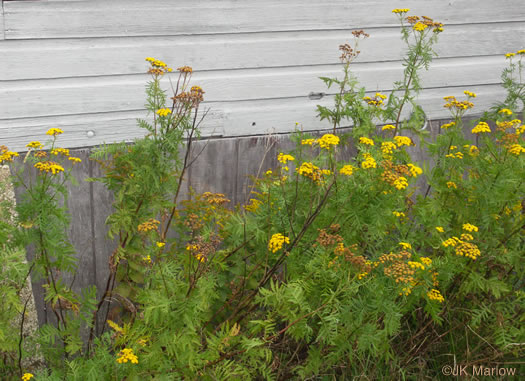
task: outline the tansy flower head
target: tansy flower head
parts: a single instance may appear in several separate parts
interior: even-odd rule
[[[296,159],[292,156],[287,154],[279,153],[277,159],[280,163],[285,164],[289,161],[292,161]]]
[[[442,233],[444,232],[444,228],[440,226],[438,226],[435,228],[438,232]]]
[[[128,361],[134,364],[138,364],[138,357],[134,354],[132,349],[130,348],[125,348],[120,351],[118,356],[119,356],[116,361],[121,364],[123,363],[127,363]]]
[[[80,158],[76,157],[68,157],[69,162],[70,161],[74,163],[72,164],[79,163],[82,161]]]
[[[383,131],[388,130],[395,129],[395,126],[390,124],[388,124],[382,127],[382,129]]]
[[[447,123],[441,126],[441,128],[445,130],[451,127],[456,125],[456,122],[449,122],[451,123]]]
[[[467,90],[465,90],[464,93],[466,95],[469,97],[475,98],[477,95],[474,93]]]
[[[63,133],[64,132],[60,129],[56,128],[50,128],[46,133],[47,135],[54,136],[58,135]]]
[[[506,108],[499,110],[498,113],[505,114],[509,116],[513,114],[513,112],[509,109]]]
[[[26,145],[26,147],[35,149],[39,149],[43,147],[42,143],[41,143],[37,141],[32,141]]]
[[[481,133],[487,132],[490,133],[491,131],[489,125],[485,122],[480,122],[472,129],[472,133],[476,134]]]
[[[410,174],[414,177],[416,177],[424,172],[422,170],[421,168],[409,163],[409,164],[406,165],[409,167]]]
[[[346,165],[342,167],[339,172],[344,175],[350,176],[354,173],[352,172],[356,169],[351,165]]]
[[[523,147],[519,144],[513,144],[508,148],[508,152],[516,156],[518,156],[524,153],[525,153],[525,148]]]
[[[39,162],[35,164],[34,163],[34,167],[40,170],[40,172],[52,173],[53,175],[64,171],[64,168],[59,164],[55,162],[47,161],[45,162]]]
[[[374,158],[369,154],[364,154],[365,160],[361,163],[361,167],[364,169],[373,168],[377,168],[377,164]]]
[[[268,244],[268,250],[274,253],[283,248],[284,243],[288,244],[290,243],[290,239],[282,234],[280,233],[275,233],[277,234],[273,234]]]
[[[374,145],[374,141],[372,139],[365,137],[360,137],[359,140],[359,142],[363,144],[372,146]]]
[[[450,181],[446,183],[446,184],[448,188],[452,188],[457,189],[457,185],[454,182]]]
[[[525,55],[525,49],[521,49],[520,51],[519,49],[516,53],[516,54]]]
[[[30,373],[24,373],[24,374],[21,379],[23,381],[29,381],[32,377],[33,379],[34,375]]]
[[[478,231],[478,227],[475,226],[471,224],[467,223],[462,225],[464,231],[465,230],[469,232],[475,231],[476,232]]]
[[[417,22],[413,27],[414,30],[417,31],[422,32],[428,27],[427,25],[422,23],[423,22]]]
[[[412,249],[412,248],[411,244],[404,242],[399,242],[399,245],[404,249]]]
[[[394,139],[398,147],[405,146],[409,146],[414,144],[411,139],[411,138],[404,136],[395,136]]]
[[[165,246],[165,243],[163,242],[158,242],[156,243],[157,247],[161,248]]]
[[[401,9],[397,8],[392,10],[392,13],[399,14],[405,13],[409,12],[410,9]]]
[[[427,293],[428,298],[431,300],[435,300],[441,303],[444,301],[444,297],[441,294],[439,290],[433,289]]]
[[[325,149],[330,150],[332,146],[336,146],[340,143],[340,139],[339,137],[332,134],[325,134],[320,139],[316,140],[320,147]]]
[[[162,117],[165,117],[172,113],[171,109],[167,108],[163,108],[156,111],[156,114]]]
[[[50,151],[50,152],[52,155],[59,156],[57,155],[69,156],[69,149],[63,148],[55,148]]]
[[[400,175],[393,183],[394,187],[396,187],[399,191],[408,187],[408,182],[406,178],[401,176]]]
[[[515,56],[515,53],[508,53],[506,55],[505,53],[505,57],[508,59],[511,58]]]
[[[301,139],[301,144],[304,145],[313,145],[315,143],[315,139],[303,139],[302,141]]]

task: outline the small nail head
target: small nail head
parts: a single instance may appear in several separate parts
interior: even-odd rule
[[[95,132],[91,130],[87,131],[87,137],[90,138],[94,137],[95,136]]]

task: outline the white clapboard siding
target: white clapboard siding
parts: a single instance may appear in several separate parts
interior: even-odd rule
[[[127,0],[94,0],[85,2],[25,1],[8,2],[4,4],[5,20],[5,34],[7,39],[88,37],[168,35],[276,31],[342,29],[393,26],[397,25],[397,17],[390,12],[397,5],[410,8],[412,14],[424,14],[447,24],[525,21],[525,8],[522,0],[506,0],[498,3],[491,0],[410,0],[397,4],[389,0],[329,0],[325,1],[313,0],[241,0],[198,0],[190,2]]]
[[[305,131],[331,128],[326,121],[321,122],[317,116],[316,105],[333,106],[333,97],[328,96],[320,100],[311,100],[307,97],[248,101],[244,102],[220,102],[209,105],[210,111],[202,125],[203,136],[236,136],[290,132],[296,128],[296,121]],[[129,141],[144,135],[144,130],[137,127],[136,118],[143,118],[147,115],[142,111],[128,112],[20,119],[5,121],[0,126],[0,144],[7,144],[11,150],[23,151],[26,143],[33,140],[47,141],[49,137],[44,134],[49,128],[58,127],[64,129],[64,134],[60,136],[59,145],[69,147],[93,146],[106,142]],[[418,100],[430,120],[450,118],[449,111],[443,107],[443,96],[450,95],[462,96],[463,88],[449,88],[429,89],[423,90]],[[505,93],[500,85],[469,86],[470,90],[476,92],[475,108],[466,115],[477,115],[505,97]],[[405,118],[411,112],[407,106],[404,113]],[[89,137],[88,132],[92,132],[93,136]]]
[[[338,46],[352,39],[350,30],[338,31],[317,31],[208,35],[113,38],[94,38],[39,40],[6,40],[0,42],[0,80],[7,80],[137,74],[144,72],[147,66],[144,58],[149,56],[159,58],[174,66],[190,65],[199,71],[210,70],[334,64],[339,62]],[[455,25],[445,27],[445,32],[441,33],[434,50],[442,58],[463,56],[502,55],[523,46],[525,39],[525,22]],[[358,62],[370,62],[391,61],[400,59],[405,46],[401,40],[398,28],[368,30],[371,37],[361,41]]]
[[[15,81],[5,82],[0,91],[0,119],[22,118],[30,116],[50,116],[89,113],[139,110],[144,108],[144,88],[149,76],[145,75],[128,76]],[[341,76],[341,65],[320,66],[226,71],[195,73],[191,83],[201,85],[206,92],[205,97],[206,102],[240,101],[264,99],[303,97],[312,93],[334,93],[334,88],[328,90],[319,77],[324,76],[330,77]],[[504,56],[439,59],[434,62],[430,71],[421,73],[425,88],[495,84],[500,82],[500,74],[506,64]],[[387,91],[392,89],[393,82],[402,79],[402,63],[398,62],[355,63],[354,72],[362,85],[369,91]],[[165,80],[164,85],[167,90],[170,83]],[[176,75],[172,78],[176,83]]]

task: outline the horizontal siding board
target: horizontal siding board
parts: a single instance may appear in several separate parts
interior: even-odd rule
[[[221,135],[226,136],[237,136],[288,132],[293,131],[298,121],[304,130],[315,130],[331,128],[328,123],[319,121],[316,110],[317,103],[327,106],[333,105],[333,97],[326,97],[317,101],[304,98],[278,99],[240,102],[218,103],[213,105],[213,109],[203,123],[203,136]],[[0,124],[0,144],[4,144],[17,151],[23,151],[25,145],[31,140],[39,139],[43,142],[49,140],[44,131],[52,127],[62,128],[65,132],[59,139],[60,146],[69,147],[81,147],[134,139],[143,136],[144,132],[136,126],[136,118],[146,116],[140,112],[107,113],[106,114],[22,119],[5,121]],[[443,96],[448,95],[461,96],[464,88],[453,88],[424,89],[418,99],[429,119],[446,119],[450,117],[449,111],[443,108]],[[469,114],[479,114],[504,98],[505,94],[500,85],[469,86],[469,90],[476,92],[478,96],[475,100],[476,107]],[[85,134],[90,130],[96,133],[90,139]],[[403,115],[408,116],[408,111]]]
[[[364,1],[321,1],[307,0],[286,2],[271,0],[260,1],[248,0],[195,1],[188,5],[173,5],[172,1],[164,0],[153,3],[141,1],[116,0],[112,1],[58,2],[53,1],[45,2],[34,1],[10,2],[5,4],[6,39],[127,36],[167,35],[275,31],[338,29],[375,27],[397,25],[397,19],[391,12],[392,2],[388,0]],[[456,1],[413,0],[402,3],[415,14],[426,14],[446,24],[518,21],[525,21],[525,3],[521,0],[508,0],[494,12],[496,6],[493,0],[468,0]]]
[[[0,0],[0,41],[3,40],[4,40],[5,36],[4,15],[3,4],[3,2],[4,1]]]
[[[334,64],[339,62],[338,46],[351,38],[350,31],[315,31],[195,36],[130,37],[126,38],[38,40],[0,41],[0,80],[9,80],[133,74],[143,73],[147,66],[144,58],[150,56],[159,58],[172,65],[189,65],[200,71],[214,70]],[[525,40],[525,22],[458,25],[447,26],[434,48],[440,58],[486,55],[500,55],[518,49]],[[361,53],[357,62],[398,61],[405,46],[397,29],[378,29],[370,31],[371,37],[360,42]]]
[[[30,116],[52,116],[76,114],[140,110],[144,108],[144,87],[148,78],[146,74],[135,76],[36,80],[5,82],[0,92],[0,125],[3,119],[22,118]],[[311,93],[328,92],[324,84],[318,77],[325,76],[341,76],[340,65],[321,66],[229,71],[195,73],[192,82],[203,87],[206,92],[205,97],[207,102],[226,102],[280,98],[303,97]],[[443,59],[435,60],[430,71],[422,73],[423,85],[429,88],[491,84],[500,83],[500,73],[506,64],[504,56]],[[392,83],[402,78],[402,62],[375,62],[364,64],[355,64],[354,72],[362,85],[369,90],[387,91],[392,89]],[[164,85],[168,90],[169,82],[164,80]]]

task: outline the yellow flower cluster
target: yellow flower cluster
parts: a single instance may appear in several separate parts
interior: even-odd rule
[[[444,156],[447,158],[454,158],[463,159],[464,156],[463,153],[458,151],[459,152],[447,154]]]
[[[156,242],[157,247],[160,248],[161,248],[165,246],[165,242]]]
[[[163,108],[156,111],[156,114],[162,117],[165,117],[172,113],[171,109],[167,108]]]
[[[364,278],[368,275],[368,272],[364,272],[359,274],[358,275],[358,280],[360,280]]]
[[[138,364],[138,357],[134,354],[132,349],[130,348],[125,348],[120,351],[118,356],[119,356],[116,361],[121,364],[123,363],[127,363],[128,361],[134,364]]]
[[[441,294],[439,290],[433,289],[427,293],[428,298],[431,300],[435,300],[441,303],[444,301],[444,297]]]
[[[382,127],[382,131],[388,130],[395,129],[395,126],[390,124],[386,125]]]
[[[422,263],[428,267],[430,267],[432,263],[432,262],[431,258],[427,257],[421,257],[420,259]]]
[[[438,226],[435,228],[438,232],[442,233],[444,232],[444,228],[440,226]]]
[[[151,66],[151,68],[149,71],[149,73],[162,75],[167,72],[171,72],[172,68],[167,67],[167,64],[160,60],[151,57],[147,57],[145,60],[149,62]]]
[[[388,156],[392,155],[394,150],[397,148],[396,144],[390,141],[385,141],[387,142],[382,142],[381,146],[381,150],[383,153],[383,154]]]
[[[522,50],[518,50],[516,53],[521,55],[525,55],[525,49],[520,49]]]
[[[406,217],[405,213],[396,211],[394,211],[392,212],[394,216],[401,218],[405,218]]]
[[[377,168],[377,164],[374,158],[369,154],[365,153],[363,155],[365,159],[361,164],[361,167],[364,169],[373,168]]]
[[[399,294],[399,295],[403,295],[408,296],[412,291],[411,287],[404,287],[400,293]]]
[[[55,162],[47,161],[45,162],[39,162],[35,164],[34,163],[34,167],[38,169],[42,172],[46,172],[47,173],[51,172],[53,175],[57,173],[65,171],[64,170],[64,168],[59,164]]]
[[[310,145],[310,146],[314,144],[317,141],[314,139],[303,139],[302,141],[301,139],[301,144],[304,145]]]
[[[192,73],[192,67],[188,66],[183,66],[176,69],[178,70],[178,71],[182,73]]]
[[[461,241],[460,239],[454,236],[454,237],[448,239],[442,242],[442,245],[445,247],[451,246],[454,247]]]
[[[467,223],[462,225],[463,230],[470,232],[478,232],[479,229],[476,226],[469,223]]]
[[[4,162],[9,162],[13,161],[13,158],[19,156],[17,152],[10,151],[4,146],[0,146],[0,164],[2,164]]]
[[[157,227],[160,223],[159,221],[151,218],[151,219],[148,220],[138,225],[138,231],[141,232],[149,232],[149,231],[157,229]]]
[[[417,23],[413,25],[413,29],[416,31],[422,32],[428,27],[427,25],[422,23],[423,22],[417,22]]]
[[[372,139],[365,137],[360,137],[359,140],[360,143],[372,146],[374,145],[374,141]]]
[[[422,170],[421,168],[414,165],[410,163],[406,165],[409,167],[410,174],[414,177],[416,177],[424,172]]]
[[[511,58],[515,56],[515,53],[508,53],[506,54],[505,55],[506,58]]]
[[[409,146],[414,144],[411,139],[411,138],[404,136],[396,136],[395,135],[394,140],[399,148],[400,147],[405,146],[403,145]]]
[[[448,188],[452,188],[457,189],[457,185],[454,182],[450,181],[446,183],[446,184]]]
[[[402,248],[406,250],[407,249],[412,249],[412,248],[411,244],[404,242],[399,242],[399,244]]]
[[[448,102],[443,106],[446,108],[450,108],[448,109],[454,108],[458,110],[466,110],[474,107],[474,104],[471,102],[466,100],[464,101],[459,101],[453,96],[447,96],[443,99]]]
[[[486,132],[490,133],[491,131],[489,125],[485,122],[480,122],[472,129],[472,133],[476,134]]]
[[[146,255],[148,256],[142,258],[143,260],[144,261],[150,264],[152,263],[152,259],[151,259],[150,255]]]
[[[334,146],[338,145],[340,141],[339,137],[332,134],[325,134],[320,139],[316,140],[320,147],[325,149],[330,150],[332,146]]]
[[[319,184],[320,184],[322,179],[323,175],[328,175],[332,174],[330,170],[323,169],[323,170],[316,166],[310,162],[303,162],[300,167],[295,170],[301,175],[309,178]]]
[[[82,161],[80,158],[76,157],[68,157],[69,162],[70,161],[74,163],[72,164],[79,163]]]
[[[279,153],[277,159],[280,163],[285,164],[289,161],[292,161],[296,159],[292,156],[287,154]]]
[[[374,97],[373,98],[368,96],[363,97],[363,100],[370,105],[377,106],[378,106],[382,105],[387,97],[386,95],[380,93],[376,93]]]
[[[69,156],[69,149],[63,148],[55,148],[50,151],[50,153],[53,155],[58,155]]]
[[[410,9],[401,9],[397,8],[393,10],[392,9],[392,13],[400,14],[401,13],[405,13],[409,12]]]
[[[455,251],[456,255],[461,256],[465,256],[471,258],[472,260],[476,260],[479,255],[480,257],[481,253],[477,245],[473,244],[469,242],[460,241],[456,247]]]
[[[274,253],[281,249],[282,249],[284,243],[288,244],[290,243],[290,239],[282,234],[280,233],[275,233],[277,234],[273,234],[268,244],[268,250]]]
[[[447,129],[453,126],[455,126],[455,122],[449,122],[451,123],[444,124],[440,127],[443,129]]]
[[[473,145],[464,145],[463,148],[468,151],[469,155],[472,156],[476,156],[479,154],[479,150],[477,146]]]
[[[263,202],[257,199],[250,199],[250,203],[249,204],[245,206],[245,208],[247,211],[254,212],[259,208],[262,203]]]
[[[518,156],[523,153],[525,153],[525,148],[523,147],[519,144],[512,144],[508,149],[509,153]]]
[[[339,172],[344,175],[351,176],[356,168],[355,168],[351,165],[346,165],[342,167]]]
[[[26,145],[26,147],[35,149],[39,149],[43,147],[43,144],[38,141],[32,141]]]
[[[413,268],[414,269],[418,269],[425,270],[425,266],[422,263],[411,261],[406,262],[408,263],[409,267]]]
[[[467,90],[466,91],[465,89],[464,94],[468,96],[466,97],[470,97],[475,98],[477,96],[476,93],[471,92]]]
[[[498,113],[504,114],[508,116],[512,115],[514,113],[509,109],[506,108],[499,110]]]
[[[32,377],[33,379],[34,375],[30,373],[24,373],[24,374],[21,379],[23,381],[29,381]]]
[[[51,128],[45,133],[48,135],[52,136],[56,136],[63,133],[64,132],[60,129],[56,128]]]
[[[402,190],[408,187],[408,182],[406,178],[402,176],[399,176],[394,182],[393,184],[395,188],[399,189],[397,190]]]

